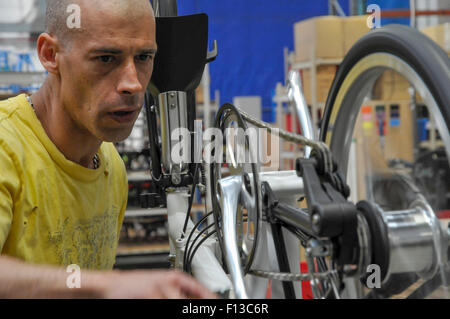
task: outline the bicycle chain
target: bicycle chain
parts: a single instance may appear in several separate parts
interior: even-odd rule
[[[319,273],[315,273],[314,276],[308,273],[297,274],[293,273],[288,273],[268,271],[258,270],[249,270],[249,274],[269,279],[283,281],[309,281],[313,279],[313,278],[318,279],[326,279],[330,274],[330,272]]]
[[[264,122],[254,118],[245,112],[238,108],[237,108],[244,119],[257,127],[267,129],[269,133],[276,131],[280,137],[287,141],[306,146],[310,146],[312,148],[317,151],[323,160],[324,168],[324,173],[329,173],[331,176],[334,171],[334,165],[331,151],[328,146],[324,142],[312,140],[305,137],[301,135],[290,132],[280,128],[275,128],[268,124]]]

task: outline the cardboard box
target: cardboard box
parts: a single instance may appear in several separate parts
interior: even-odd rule
[[[343,23],[344,43],[343,41],[344,49],[344,56],[358,40],[368,32],[371,30],[367,25],[367,20],[369,16],[362,15],[360,16],[352,16],[343,18]]]
[[[421,31],[433,40],[445,51],[450,55],[450,23],[445,23],[443,24],[427,27],[421,30]]]
[[[367,20],[368,16],[365,15],[361,16],[352,16],[343,18],[335,16],[324,16],[312,18],[298,22],[294,24],[294,36],[295,62],[302,62],[311,60],[313,57],[327,59],[342,59],[355,42],[370,30],[367,24]]]
[[[198,104],[202,104],[204,103],[203,86],[201,85],[199,85],[195,91],[196,103]]]
[[[327,59],[339,59],[344,56],[343,47],[344,38],[343,33],[343,21],[340,17],[334,16],[322,16],[301,21],[294,24],[294,38],[295,62],[310,61],[313,57]]]
[[[336,73],[337,69],[337,65],[321,65],[316,68],[316,102],[321,103],[326,102],[327,97]],[[312,104],[311,69],[305,69],[300,73],[302,74],[303,90],[307,104],[311,105]]]
[[[377,100],[390,101],[410,101],[410,96],[409,89],[411,85],[403,76],[392,70],[386,70],[378,79],[374,84],[373,93],[373,99]]]

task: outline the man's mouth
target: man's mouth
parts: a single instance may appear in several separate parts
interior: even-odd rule
[[[134,111],[119,111],[111,113],[117,116],[125,116],[129,114],[134,113]]]
[[[109,112],[108,115],[109,115],[116,121],[121,123],[125,123],[133,121],[135,117],[135,112],[136,114],[137,110],[132,110],[130,111],[121,111]]]

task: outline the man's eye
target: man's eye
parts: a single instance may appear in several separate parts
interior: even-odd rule
[[[114,62],[115,58],[116,57],[110,56],[99,56],[97,59],[103,63],[109,63]]]
[[[137,59],[142,62],[146,62],[152,60],[153,56],[152,55],[142,54],[143,55],[139,55],[138,54]]]

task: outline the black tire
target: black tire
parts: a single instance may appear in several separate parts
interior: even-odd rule
[[[389,53],[402,59],[408,64],[417,72],[431,92],[439,107],[448,128],[450,127],[450,60],[447,54],[433,41],[425,35],[418,31],[412,28],[400,25],[390,25],[388,26],[371,31],[355,43],[342,62],[332,84],[326,103],[323,119],[321,124],[320,139],[325,142],[330,118],[338,91],[349,72],[356,63],[367,55],[379,52]]]

